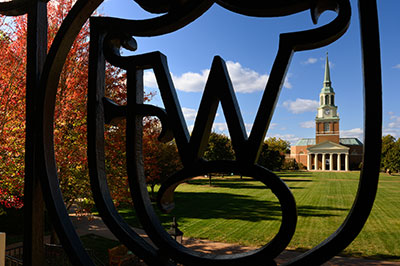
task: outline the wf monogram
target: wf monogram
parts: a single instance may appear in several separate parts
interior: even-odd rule
[[[127,164],[131,193],[141,222],[149,236],[156,245],[167,252],[173,259],[189,265],[241,265],[247,263],[256,265],[262,261],[267,265],[274,265],[273,259],[282,252],[289,243],[295,231],[297,219],[296,203],[290,190],[280,178],[270,171],[256,164],[262,143],[264,139],[292,56],[294,52],[323,46],[339,38],[347,29],[350,16],[350,8],[345,0],[341,6],[337,5],[316,6],[312,11],[312,18],[316,21],[320,12],[330,9],[339,10],[337,18],[329,24],[313,30],[281,34],[278,52],[256,116],[251,133],[247,136],[237,100],[223,59],[217,56],[214,58],[198,111],[192,134],[189,134],[168,68],[166,56],[158,52],[124,57],[118,53],[121,47],[135,51],[136,41],[130,37],[134,32],[110,30],[111,20],[107,18],[91,18],[91,41],[96,44],[91,51],[91,69],[97,70],[89,79],[89,114],[88,118],[89,124],[88,136],[90,153],[89,159],[92,165],[91,169],[98,169],[91,172],[95,198],[98,206],[102,206],[99,210],[103,217],[107,217],[108,225],[116,235],[134,240],[137,247],[141,242],[141,247],[150,250],[119,216],[113,207],[111,199],[106,189],[104,157],[104,143],[98,144],[103,134],[102,128],[104,123],[110,121],[114,118],[124,116],[127,121]],[[176,243],[162,227],[149,201],[142,164],[141,152],[141,119],[147,115],[155,115],[160,118],[163,131],[161,136],[168,140],[174,136],[184,168],[167,179],[162,185],[158,193],[158,204],[161,209],[168,212],[174,207],[173,191],[180,183],[187,179],[212,172],[233,172],[252,177],[264,183],[275,195],[281,204],[282,222],[279,231],[273,239],[259,250],[238,255],[210,257],[190,250]],[[206,161],[202,157],[205,150],[219,103],[224,112],[236,157],[236,161]],[[104,76],[105,60],[127,71],[127,86],[128,94],[126,106],[118,106],[104,96],[104,81],[99,77]],[[153,69],[156,78],[165,109],[143,103],[143,71],[147,69]],[[119,21],[115,21],[119,29],[123,28]]]

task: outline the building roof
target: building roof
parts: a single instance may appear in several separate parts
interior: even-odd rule
[[[308,146],[307,150],[312,153],[313,152],[339,152],[348,153],[348,152],[350,148],[346,146],[330,141],[325,141],[309,147]]]
[[[357,139],[359,138],[340,138],[340,144],[345,145],[356,145],[360,146],[364,144],[359,140]]]
[[[360,146],[364,144],[359,140],[356,138],[340,138],[339,142],[343,145],[355,145]],[[299,140],[293,145],[291,146],[304,146],[315,145],[315,138],[303,138]]]
[[[296,144],[292,145],[293,146],[304,146],[315,145],[315,138],[303,138],[299,140],[298,140]]]

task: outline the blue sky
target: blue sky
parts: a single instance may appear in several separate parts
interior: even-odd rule
[[[136,38],[139,47],[135,54],[153,51],[160,51],[167,56],[169,67],[189,129],[193,124],[213,57],[218,54],[225,60],[233,83],[247,130],[250,131],[271,67],[277,52],[279,34],[318,27],[327,23],[335,17],[334,12],[324,12],[317,25],[313,25],[308,11],[281,18],[253,18],[233,13],[215,4],[214,6],[194,22],[179,31],[159,37],[147,38]],[[332,84],[336,94],[335,104],[339,107],[341,137],[357,137],[363,142],[363,108],[361,59],[357,1],[351,0],[353,14],[348,31],[341,39],[328,46],[310,51],[296,52],[293,57],[278,102],[267,137],[279,137],[289,141],[293,144],[300,138],[315,136],[314,121],[318,104],[318,97],[323,83],[325,53],[329,53]],[[384,118],[383,133],[400,137],[400,94],[399,90],[400,78],[400,33],[398,29],[400,22],[398,14],[400,7],[400,0],[386,0],[378,2],[381,35]],[[107,0],[98,10],[102,15],[134,19],[147,18],[155,16],[145,12],[131,0]],[[214,123],[215,131],[227,134],[224,113],[220,109]],[[158,91],[152,72],[145,72],[145,85],[149,91]],[[163,106],[160,97],[155,96],[153,104]]]

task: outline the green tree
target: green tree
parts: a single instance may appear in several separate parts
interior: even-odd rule
[[[213,131],[210,135],[208,145],[204,153],[203,157],[207,160],[211,161],[220,160],[234,160],[235,156],[231,142],[231,140],[227,136],[223,134],[219,134]],[[211,180],[213,174],[221,174],[223,175],[227,173],[208,173],[209,183],[210,187],[212,184]]]
[[[398,138],[396,142],[396,138],[390,135],[387,135],[382,137],[382,147],[381,168],[390,173],[391,172],[399,172],[400,170],[400,138]]]
[[[381,167],[385,172],[388,171],[393,171],[392,166],[393,168],[393,165],[392,160],[395,152],[394,152],[396,141],[395,137],[394,137],[390,135],[387,135],[382,137],[382,146],[381,163]]]
[[[210,135],[208,145],[206,150],[204,153],[204,157],[205,159],[210,161],[221,160],[233,160],[235,157],[231,142],[231,140],[226,136],[225,135],[216,133],[217,132],[212,132]]]
[[[278,151],[282,154],[286,154],[290,152],[290,143],[280,138],[272,137],[270,137],[263,142],[268,145],[269,149],[273,150]]]
[[[261,152],[258,160],[258,164],[268,169],[273,170],[281,170],[283,166],[285,159],[285,154],[289,152],[290,144],[288,141],[283,140],[279,138],[272,137],[265,140],[262,146]]]

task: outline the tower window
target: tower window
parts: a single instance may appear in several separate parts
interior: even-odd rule
[[[326,132],[330,131],[330,127],[329,123],[324,123],[324,131]]]
[[[335,96],[331,95],[331,105],[334,105],[334,97]]]
[[[325,104],[328,105],[329,103],[329,95],[326,95],[325,98]]]

